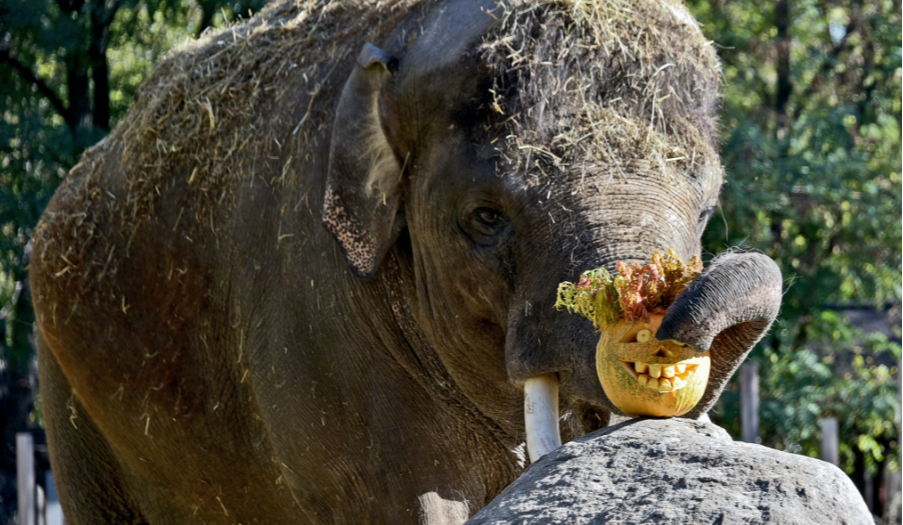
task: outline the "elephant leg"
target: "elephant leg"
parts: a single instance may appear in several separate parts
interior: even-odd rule
[[[73,394],[72,389],[61,368],[38,330],[36,334],[37,349],[40,361],[40,383],[47,437],[51,444],[51,462],[67,524],[74,525],[112,523],[127,525],[136,525],[148,523],[127,491],[118,460],[114,456],[110,447]]]

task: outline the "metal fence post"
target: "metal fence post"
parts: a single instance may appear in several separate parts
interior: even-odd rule
[[[17,490],[18,494],[18,525],[36,525],[36,489],[34,450],[33,438],[30,432],[21,432],[16,434]]]
[[[47,498],[46,521],[47,525],[65,525],[65,521],[57,492],[53,474],[51,471],[46,471],[46,492]]]
[[[741,366],[741,424],[742,440],[751,443],[756,443],[760,441],[759,418],[759,394],[758,365],[754,363],[747,363]]]
[[[821,456],[824,461],[834,464],[839,467],[839,430],[838,419],[833,418],[825,418],[820,420],[820,425],[822,434],[821,449]]]
[[[898,525],[903,524],[903,479],[899,476],[903,468],[896,472],[889,475],[888,478],[893,480],[893,484],[888,484],[889,492],[886,496],[888,503],[888,516],[890,525]],[[897,412],[897,456],[903,462],[903,416],[899,409]],[[903,360],[897,360],[897,393],[898,399],[903,399]]]

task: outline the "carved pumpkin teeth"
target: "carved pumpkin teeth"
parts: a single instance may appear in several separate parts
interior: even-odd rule
[[[648,370],[649,373],[633,373],[640,384],[648,388],[662,392],[668,392],[677,390],[687,386],[698,365],[689,365],[685,364],[671,365],[659,365],[634,362],[632,368],[629,363],[625,363],[632,372],[635,370]],[[661,368],[661,373],[659,377],[654,377],[651,371],[657,366]]]
[[[692,377],[699,365],[683,363],[671,364],[650,364],[642,362],[620,361],[626,370],[643,386],[661,392],[671,392],[687,386],[690,378]]]

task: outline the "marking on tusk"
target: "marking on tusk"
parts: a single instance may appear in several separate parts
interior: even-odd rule
[[[524,384],[524,408],[527,448],[528,454],[532,464],[544,455],[561,446],[561,439],[559,429],[559,408],[558,397],[559,383],[556,373],[528,378]]]

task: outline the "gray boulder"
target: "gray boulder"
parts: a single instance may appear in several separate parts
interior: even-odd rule
[[[873,518],[852,482],[839,468],[820,460],[779,451],[758,445],[732,441],[727,432],[714,424],[682,419],[633,419],[588,435],[565,445],[541,459],[469,521],[465,525],[503,524],[721,524],[849,524],[874,525]]]

